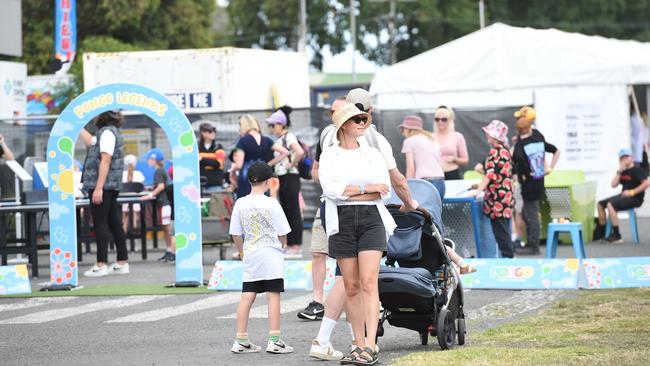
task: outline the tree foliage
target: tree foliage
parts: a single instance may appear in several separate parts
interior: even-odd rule
[[[232,46],[271,49],[296,49],[299,37],[299,0],[229,0],[226,9],[216,8],[214,0],[78,0],[77,5],[78,31],[78,53],[93,51],[122,51],[142,49],[169,49]],[[389,0],[355,0],[357,19],[357,48],[369,59],[382,64],[390,63],[391,45],[394,45],[397,60],[403,60],[479,29],[478,0],[396,0],[395,18],[389,18]],[[487,25],[498,22],[519,26],[542,28],[554,27],[563,30],[626,39],[650,41],[650,0],[485,0]],[[317,69],[322,67],[323,50],[327,45],[334,54],[343,51],[350,41],[349,0],[307,0],[307,45],[315,55],[312,63]],[[28,63],[30,74],[49,73],[47,62],[53,55],[54,0],[23,0],[23,57],[18,60]],[[79,57],[72,70],[73,75],[81,75]],[[391,20],[396,30],[392,39],[388,31]]]
[[[95,51],[125,51],[139,49],[170,49],[210,47],[213,41],[212,24],[212,17],[215,10],[215,2],[211,0],[106,0],[87,1],[81,0],[77,2],[77,52],[79,56],[84,52]],[[54,0],[22,0],[23,28],[23,57],[18,60],[28,63],[28,74],[43,74],[50,73],[46,62],[54,55]],[[80,70],[79,62],[75,62],[73,69]]]

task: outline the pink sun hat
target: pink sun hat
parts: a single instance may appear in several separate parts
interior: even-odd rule
[[[504,144],[506,146],[508,146],[508,141],[507,137],[508,133],[508,126],[503,122],[499,120],[493,120],[486,126],[482,127],[483,131],[488,135]]]
[[[410,115],[405,117],[402,124],[397,127],[402,128],[414,130],[422,130],[423,128],[423,119],[418,116],[412,115]]]

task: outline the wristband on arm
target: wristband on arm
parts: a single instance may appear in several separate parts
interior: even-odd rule
[[[361,195],[365,194],[365,185],[361,184],[363,185],[358,186],[360,187],[360,193]]]

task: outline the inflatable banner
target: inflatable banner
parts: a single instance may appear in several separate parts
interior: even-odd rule
[[[580,260],[573,258],[568,259],[471,259],[466,262],[477,268],[477,272],[460,276],[464,287],[476,289],[577,289],[577,274],[580,267]]]
[[[18,264],[20,265],[0,266],[0,295],[28,294],[31,293],[31,287],[29,279],[27,265],[25,264]]]
[[[141,112],[156,122],[165,132],[171,146],[174,169],[173,175],[176,251],[176,281],[201,284],[203,280],[202,260],[199,167],[198,150],[195,135],[187,118],[169,99],[153,90],[141,86],[128,84],[111,84],[98,87],[83,93],[72,101],[60,115],[52,128],[47,148],[49,217],[50,223],[50,247],[51,285],[65,285],[78,286],[77,240],[73,173],[74,147],[81,130],[88,122],[101,113],[111,110],[131,110]]]
[[[242,277],[243,263],[240,261],[217,261],[214,266],[208,285],[208,289],[213,290],[236,290],[240,291],[242,288]],[[313,287],[311,271],[313,262],[304,260],[292,260],[284,262],[284,285],[286,290],[299,290],[310,291]],[[324,286],[326,292],[334,285],[336,262],[333,260],[327,260],[326,276]]]
[[[578,281],[581,288],[590,289],[623,288],[650,287],[650,257],[627,257],[623,258],[600,258],[586,259],[582,261],[582,271]]]

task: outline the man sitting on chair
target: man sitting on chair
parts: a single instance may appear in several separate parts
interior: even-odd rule
[[[596,228],[594,232],[593,241],[605,239],[606,209],[612,224],[612,231],[606,240],[611,243],[620,243],[622,240],[619,230],[619,221],[617,215],[618,211],[640,207],[643,202],[645,190],[650,186],[650,182],[646,173],[640,167],[635,166],[630,149],[624,148],[619,151],[619,168],[611,183],[612,189],[621,184],[623,188],[621,193],[598,202],[598,220]]]

